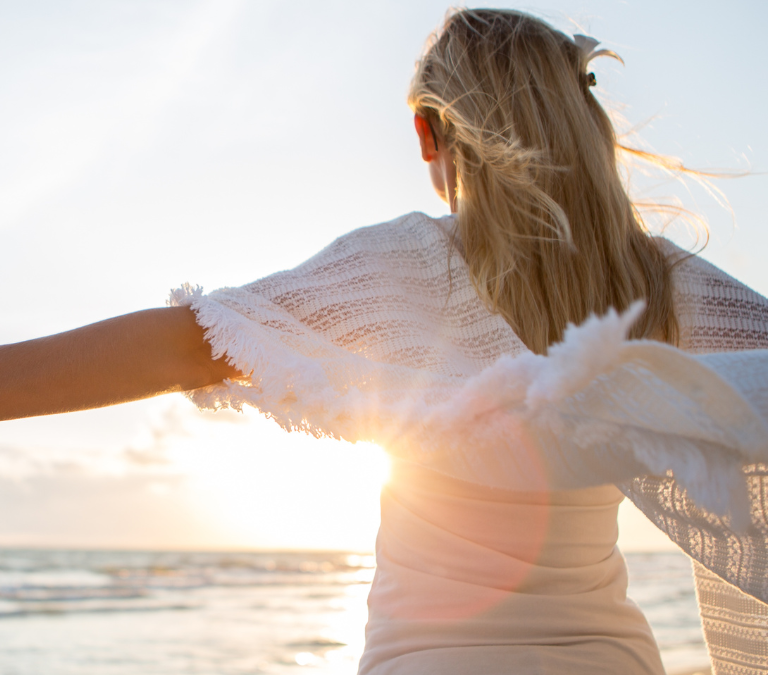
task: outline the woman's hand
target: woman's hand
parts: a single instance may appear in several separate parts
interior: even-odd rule
[[[118,317],[52,336],[0,347],[0,420],[66,412],[106,406],[175,391],[194,389],[232,377],[242,377],[242,373],[226,363],[225,359],[212,360],[210,347],[191,310],[185,307],[146,310]]]

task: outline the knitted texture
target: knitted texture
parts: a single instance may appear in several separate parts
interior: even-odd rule
[[[748,531],[734,532],[726,521],[697,507],[680,484],[670,477],[641,477],[621,486],[625,494],[663,531],[696,561],[694,567],[699,605],[705,635],[715,675],[754,675],[768,671],[768,606],[753,598],[768,599],[768,467],[764,463],[745,466],[752,526]],[[768,390],[760,384],[761,377],[752,370],[749,359],[737,350],[762,350],[768,348],[768,300],[700,258],[685,258],[670,247],[669,253],[678,257],[679,262],[675,269],[675,306],[681,330],[680,348],[695,354],[714,354],[710,358],[729,369],[729,379],[742,388],[756,407],[765,412]]]
[[[551,348],[547,357],[532,354],[499,315],[491,314],[477,296],[464,261],[449,232],[454,221],[412,214],[396,221],[355,231],[341,238],[299,267],[236,289],[221,289],[206,296],[188,285],[172,293],[171,304],[191,306],[217,357],[222,356],[248,376],[191,392],[189,397],[202,408],[255,406],[284,427],[351,440],[373,440],[394,454],[463,480],[506,489],[570,489],[615,482],[662,529],[705,567],[759,599],[768,600],[765,500],[761,462],[768,463],[768,311],[767,301],[698,258],[683,259],[675,268],[675,296],[683,351],[651,341],[626,342],[626,333],[642,307],[635,306],[619,317],[615,312],[568,329],[563,344]],[[757,350],[725,355],[731,349]],[[673,257],[681,254],[669,244]]]

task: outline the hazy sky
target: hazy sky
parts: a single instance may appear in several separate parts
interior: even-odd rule
[[[0,1],[0,157],[0,342],[19,341],[166,302],[168,290],[187,280],[207,288],[238,285],[298,263],[344,232],[417,209],[439,216],[447,209],[430,191],[405,99],[408,81],[426,36],[441,20],[448,6],[434,0],[286,2],[253,0],[11,1]],[[295,546],[371,548],[383,460],[379,452],[285,434],[255,415],[202,415],[178,395],[118,408],[0,424],[0,543],[109,546]],[[593,62],[599,97],[641,131],[643,146],[677,156],[692,167],[752,173],[749,177],[716,183],[728,197],[736,219],[702,189],[663,181],[643,182],[643,197],[677,196],[708,219],[713,234],[705,256],[767,295],[768,132],[765,124],[768,2],[752,1],[563,0],[520,5],[564,30],[591,34],[624,57],[625,67],[607,58]],[[622,534],[627,545],[641,545],[639,521],[627,520]],[[682,226],[668,233],[683,244],[690,241]]]

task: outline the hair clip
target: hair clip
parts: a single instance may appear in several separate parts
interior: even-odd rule
[[[606,49],[596,50],[596,48],[600,43],[595,39],[589,36],[577,34],[573,36],[574,42],[579,49],[581,53],[585,66],[593,59],[600,56],[610,56],[625,65],[623,60],[618,54],[611,50]]]
[[[588,87],[592,87],[596,86],[597,82],[594,72],[591,72],[587,73],[587,85]]]

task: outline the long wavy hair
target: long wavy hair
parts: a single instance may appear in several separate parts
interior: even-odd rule
[[[630,335],[676,343],[677,327],[673,307],[669,262],[646,230],[623,185],[617,160],[618,139],[609,117],[592,94],[585,55],[573,40],[537,18],[519,12],[502,10],[461,10],[451,15],[433,37],[419,63],[409,92],[409,106],[440,130],[457,168],[458,232],[475,288],[491,310],[500,313],[532,351],[545,354],[549,345],[561,339],[567,324],[615,308],[622,311],[635,299],[645,299],[647,308]]]

